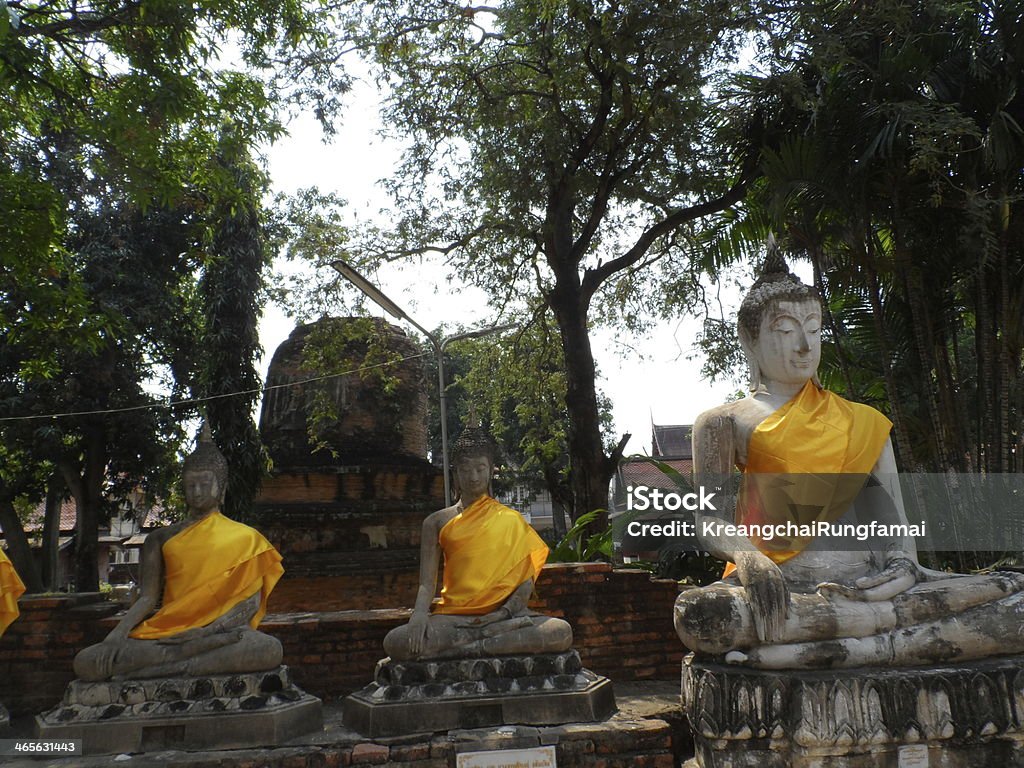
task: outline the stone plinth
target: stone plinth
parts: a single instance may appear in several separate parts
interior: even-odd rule
[[[682,705],[694,731],[696,757],[688,766],[705,768],[902,768],[906,765],[951,768],[1010,768],[1024,765],[1024,658],[1018,657],[935,668],[873,669],[810,672],[754,670],[696,660],[691,655],[683,663]]]
[[[344,700],[344,720],[347,727],[371,738],[417,733],[447,731],[459,728],[480,728],[506,724],[543,725],[577,722],[592,722],[609,717],[616,709],[610,681],[583,668],[578,653],[570,652],[529,656],[397,662],[385,659],[378,664],[374,682]]]
[[[638,684],[619,701],[620,711],[604,722],[550,726],[504,726],[487,729],[471,729],[409,737],[369,740],[344,727],[340,704],[324,703],[325,729],[294,739],[285,746],[193,751],[167,750],[134,757],[124,765],[171,768],[330,768],[373,765],[385,768],[453,768],[461,754],[486,750],[518,749],[549,745],[556,747],[557,768],[679,768],[678,756],[689,753],[685,744],[678,743],[675,723],[682,718],[678,703],[678,683],[673,697],[670,683]],[[87,756],[44,760],[37,758],[0,758],[4,768],[109,768],[120,764],[108,756]]]
[[[241,748],[258,745],[276,745],[322,727],[321,701],[305,693],[293,683],[286,666],[268,672],[192,678],[164,678],[95,682],[74,681],[68,685],[62,704],[36,717],[37,737],[43,739],[82,739],[85,754],[100,754],[147,751],[163,749]]]

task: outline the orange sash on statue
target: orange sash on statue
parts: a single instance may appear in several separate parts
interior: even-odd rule
[[[162,547],[165,570],[165,579],[161,609],[130,632],[130,637],[141,639],[157,639],[172,636],[189,629],[206,626],[258,592],[262,593],[260,607],[250,623],[255,630],[266,611],[267,599],[283,572],[280,555],[263,535],[251,527],[227,518],[219,512],[213,512],[167,540]]]
[[[834,522],[843,516],[862,489],[885,445],[892,425],[888,418],[869,406],[851,402],[808,381],[797,395],[759,424],[751,435],[743,481],[737,504],[736,522],[742,524],[786,523],[813,524],[819,521]],[[810,542],[811,538],[776,539],[770,542],[754,538],[753,543],[776,563],[782,563],[800,553]],[[728,576],[736,567],[729,562],[723,575]]]
[[[443,526],[439,534],[439,542],[444,552],[444,570],[441,602],[434,607],[434,612],[442,614],[481,615],[499,608],[520,585],[531,578],[535,581],[548,556],[548,548],[520,513],[501,504],[492,498],[484,495]]]
[[[18,599],[25,591],[24,585],[4,551],[0,548],[0,636],[2,636],[9,625],[19,616]]]

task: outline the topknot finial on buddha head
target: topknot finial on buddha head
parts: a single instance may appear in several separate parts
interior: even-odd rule
[[[183,474],[192,471],[209,471],[213,473],[222,492],[227,488],[228,478],[228,465],[226,459],[214,442],[208,423],[204,419],[195,450],[185,458],[183,466]]]
[[[498,454],[497,445],[489,433],[481,425],[474,406],[471,406],[466,426],[462,433],[452,446],[452,458],[455,463],[463,458],[471,456],[486,456],[492,465],[497,464]]]

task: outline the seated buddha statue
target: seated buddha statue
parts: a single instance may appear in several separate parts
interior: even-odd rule
[[[24,585],[4,551],[0,548],[0,636],[2,636],[11,623],[19,617],[18,599],[25,591]]]
[[[1006,572],[964,577],[921,568],[901,498],[888,418],[871,407],[848,401],[822,388],[817,380],[823,307],[816,292],[792,275],[772,242],[762,273],[743,301],[738,316],[738,335],[751,370],[751,395],[700,414],[693,428],[695,483],[719,486],[737,468],[742,472],[732,521],[747,528],[701,538],[701,548],[730,563],[721,582],[682,592],[675,605],[674,622],[678,634],[688,649],[757,668],[831,668],[865,666],[908,666],[957,662],[1024,651],[1024,635],[1004,628],[1019,626],[1024,604],[1024,575]],[[867,540],[804,534],[819,528],[786,528],[788,537],[738,534],[786,524],[830,524],[828,530],[850,531],[856,524],[876,522],[880,535]],[[698,513],[697,537],[704,533],[704,521],[720,522]]]
[[[410,622],[391,631],[384,640],[384,649],[393,660],[476,657],[559,652],[572,648],[572,629],[566,621],[529,612],[527,605],[537,577],[547,557],[548,548],[520,513],[501,504],[489,495],[498,450],[485,431],[472,423],[452,446],[454,477],[459,499],[456,504],[428,515],[422,526],[420,582]],[[442,554],[444,565],[440,601],[432,606]]]
[[[141,558],[142,583],[139,597],[104,640],[79,652],[74,661],[75,674],[82,680],[95,681],[114,679],[225,674],[267,671],[280,665],[282,654],[280,641],[255,629],[266,611],[268,596],[283,573],[280,555],[257,530],[225,517],[220,511],[227,485],[229,466],[204,425],[196,450],[185,459],[183,470],[184,493],[188,511],[184,521],[149,533],[144,543]]]

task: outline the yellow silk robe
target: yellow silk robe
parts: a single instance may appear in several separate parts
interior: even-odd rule
[[[4,551],[0,548],[0,637],[4,633],[8,626],[19,616],[18,599],[25,591],[24,585]]]
[[[885,445],[892,425],[888,418],[869,406],[851,402],[808,381],[797,395],[759,424],[751,436],[736,516],[737,522],[743,524],[783,523],[812,524],[818,521],[834,522],[842,516],[862,489]],[[753,540],[755,545],[778,564],[798,555],[810,542],[809,537],[770,541]],[[735,567],[729,563],[724,575],[731,573]]]
[[[250,623],[255,630],[265,613],[268,597],[282,574],[281,557],[266,538],[255,529],[227,518],[219,512],[213,512],[167,540],[162,547],[165,571],[162,605],[157,612],[130,632],[130,637],[141,639],[158,639],[172,636],[189,629],[206,626],[254,594],[261,593],[260,608]]]
[[[530,578],[535,581],[548,556],[548,548],[520,513],[501,504],[492,498],[484,495],[443,526],[439,534],[439,542],[444,552],[444,570],[441,602],[433,608],[436,614],[482,615],[501,607],[516,589]]]

